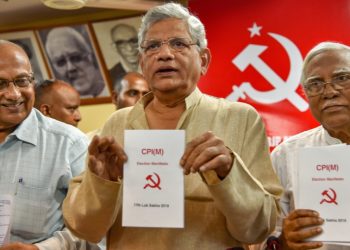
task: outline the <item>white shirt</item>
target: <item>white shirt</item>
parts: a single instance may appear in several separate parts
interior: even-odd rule
[[[297,162],[296,153],[299,148],[343,144],[340,140],[329,135],[329,133],[321,126],[315,128],[298,134],[289,138],[274,149],[272,153],[272,163],[284,189],[284,193],[280,200],[281,210],[281,215],[278,219],[275,235],[281,235],[282,219],[288,215],[290,211],[294,210],[294,194],[297,184],[296,176],[297,166]],[[330,245],[325,245],[319,249],[338,250],[349,250],[350,246]]]

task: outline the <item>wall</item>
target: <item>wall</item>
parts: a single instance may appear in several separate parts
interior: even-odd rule
[[[144,14],[140,11],[114,10],[102,10],[92,13],[76,15],[74,11],[67,11],[67,15],[66,17],[50,19],[48,18],[44,20],[36,20],[32,22],[21,23],[8,26],[4,26],[0,24],[0,32],[19,31],[25,30],[38,29],[49,26],[70,25],[74,24],[79,23],[91,22],[96,21],[114,19],[135,16]],[[115,109],[114,105],[107,101],[107,103],[91,105],[83,105],[79,108],[82,116],[82,120],[79,124],[79,128],[84,132],[88,132],[96,129],[102,127],[105,122]],[[177,2],[187,5],[187,0],[181,0]]]
[[[77,23],[83,23],[102,20],[115,19],[131,16],[141,15],[143,12],[134,11],[108,10],[103,10],[98,12],[86,14],[76,15],[69,15],[66,17],[61,18],[49,19],[27,23],[12,25],[9,27],[4,26],[0,26],[0,32],[17,31],[36,29],[44,27],[63,25],[69,25]],[[79,128],[85,133],[96,129],[102,127],[105,122],[111,114],[115,110],[115,106],[109,102],[109,97],[105,99],[108,99],[105,103],[101,104],[91,105],[84,105],[80,106],[80,111],[82,116],[82,120],[79,124]]]
[[[85,133],[94,130],[98,128],[101,128],[110,115],[115,111],[115,106],[112,104],[100,104],[96,105],[85,105],[80,107],[80,111],[82,116],[82,121],[80,122],[78,127]]]

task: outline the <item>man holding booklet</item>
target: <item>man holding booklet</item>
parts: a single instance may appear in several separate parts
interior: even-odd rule
[[[201,93],[197,86],[200,76],[206,73],[211,57],[207,44],[204,27],[200,20],[189,13],[187,9],[178,4],[168,3],[149,10],[143,18],[139,34],[140,66],[152,92],[147,94],[133,107],[120,110],[114,113],[104,126],[101,137],[94,137],[89,148],[88,168],[84,174],[73,181],[63,207],[66,224],[77,236],[97,242],[107,233],[107,249],[242,249],[245,243],[256,243],[262,241],[274,230],[278,209],[277,200],[282,190],[272,167],[263,123],[256,111],[248,105],[215,98]],[[176,179],[179,190],[183,190],[184,226],[155,226],[161,224],[132,226],[124,221],[126,212],[124,204],[133,194],[129,192],[133,187],[135,193],[146,192],[151,197],[160,196],[162,192],[168,192],[167,185],[171,178]],[[156,209],[171,209],[172,196],[166,203],[147,202],[135,202],[133,209],[149,211],[149,216],[157,216]],[[144,134],[154,131],[160,135],[154,139],[144,136],[138,143],[146,146],[138,148],[135,142],[133,130],[145,130]],[[144,183],[134,182],[133,186],[126,184],[131,179],[150,166],[158,167],[159,171],[153,170],[144,178]],[[172,135],[171,130],[184,130],[181,143],[171,136],[163,135],[160,131]],[[169,177],[170,168],[181,170],[184,174]],[[128,189],[128,197],[124,197],[123,189]],[[130,170],[140,168],[130,176]],[[167,154],[173,148],[175,153]],[[164,143],[168,138],[170,143]]]
[[[324,234],[338,236],[342,233],[349,234],[349,231],[343,233],[339,226],[350,222],[343,219],[342,214],[335,214],[344,203],[336,201],[337,194],[334,186],[340,185],[348,176],[341,175],[345,173],[338,162],[344,162],[348,156],[341,158],[334,156],[341,154],[340,150],[349,150],[342,146],[329,146],[339,144],[350,144],[350,47],[342,44],[331,42],[322,42],[309,51],[303,65],[301,81],[313,115],[322,125],[289,138],[272,152],[273,165],[286,191],[281,200],[282,216],[279,220],[276,235],[278,239],[271,242],[267,249],[329,249],[333,250],[350,249],[349,236],[345,237],[342,241],[334,240],[330,237],[327,241],[322,243],[317,239],[324,239]],[[313,199],[317,200],[312,207],[303,207]],[[325,211],[333,213],[334,220],[326,217]],[[325,223],[334,226],[333,230],[326,230]],[[341,199],[341,193],[347,190],[338,189],[338,198]],[[304,203],[298,204],[303,196]],[[295,209],[295,202],[297,206],[303,209]],[[326,157],[329,152],[332,157]],[[324,184],[327,189],[322,189]],[[306,181],[311,185],[305,185]]]

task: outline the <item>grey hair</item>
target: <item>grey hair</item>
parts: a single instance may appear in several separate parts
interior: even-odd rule
[[[68,37],[73,40],[76,45],[85,52],[91,53],[91,49],[90,47],[85,40],[82,34],[81,34],[76,30],[71,27],[57,27],[59,28],[54,28],[51,30],[49,32],[46,39],[45,48],[49,55],[51,55],[53,50],[58,49],[56,48],[51,48],[50,43],[58,37]]]
[[[168,3],[163,5],[157,6],[151,9],[143,16],[141,24],[138,35],[139,50],[141,53],[141,44],[144,40],[146,34],[150,27],[155,23],[162,20],[170,18],[175,18],[183,20],[188,24],[188,30],[192,40],[198,45],[201,50],[207,48],[207,42],[205,28],[202,22],[194,15],[189,12],[188,9],[179,4],[175,3]]]
[[[344,50],[350,52],[350,47],[346,45],[336,42],[332,42],[328,41],[326,42],[322,42],[318,44],[309,51],[306,56],[303,63],[302,69],[301,82],[303,85],[304,87],[304,82],[306,79],[306,69],[311,60],[316,56],[325,52],[332,51]]]

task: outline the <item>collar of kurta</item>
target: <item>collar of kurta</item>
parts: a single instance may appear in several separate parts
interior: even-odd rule
[[[326,129],[322,126],[322,137],[324,137],[324,139],[327,143],[329,145],[340,144],[344,143],[342,141],[336,138],[331,136]]]
[[[142,97],[139,102],[137,102],[133,108],[131,110],[128,117],[128,124],[132,124],[132,128],[135,129],[147,128],[148,126],[144,111],[147,105],[154,97],[153,93],[149,91],[149,93]],[[198,103],[202,95],[203,95],[201,91],[200,91],[197,86],[192,93],[188,96],[185,98],[186,110],[190,109],[190,108]]]
[[[189,109],[191,106],[196,104],[200,98],[202,94],[200,90],[199,90],[197,86],[192,93],[190,95],[185,98],[186,108],[187,109]],[[135,106],[136,109],[138,105],[140,108],[144,109],[147,105],[154,97],[153,93],[151,92],[149,92],[149,93],[142,97],[140,101]]]

